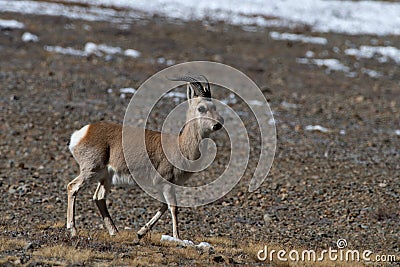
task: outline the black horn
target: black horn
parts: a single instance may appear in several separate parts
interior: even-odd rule
[[[210,85],[206,77],[202,75],[199,76],[206,80],[207,88],[205,88],[199,80],[191,76],[183,76],[171,78],[168,78],[169,80],[174,81],[184,81],[188,82],[193,86],[195,93],[196,96],[198,96],[206,98],[211,98],[211,94]]]

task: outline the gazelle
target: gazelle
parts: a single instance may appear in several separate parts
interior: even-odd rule
[[[80,168],[80,174],[67,185],[68,197],[67,220],[67,229],[70,229],[72,235],[76,235],[75,220],[75,202],[77,194],[85,183],[99,183],[93,197],[103,219],[105,225],[110,235],[115,235],[118,231],[108,211],[106,204],[106,199],[112,184],[135,184],[134,180],[129,170],[135,170],[135,174],[139,174],[149,180],[149,184],[156,183],[154,175],[148,167],[148,161],[143,159],[148,155],[155,170],[165,179],[176,184],[181,184],[192,174],[176,167],[169,162],[163,150],[161,139],[161,135],[166,135],[172,149],[177,151],[172,155],[183,155],[186,159],[193,160],[200,158],[199,145],[202,139],[207,137],[213,132],[222,128],[224,120],[217,112],[214,104],[211,100],[211,92],[209,83],[206,78],[206,87],[194,77],[184,76],[173,80],[188,82],[187,89],[188,106],[185,125],[179,135],[167,135],[160,132],[129,127],[129,143],[134,149],[124,155],[122,143],[122,131],[124,126],[105,122],[101,122],[87,125],[72,134],[69,148]],[[171,187],[158,187],[165,201],[151,220],[142,227],[137,233],[139,238],[143,237],[154,225],[169,207],[172,216],[173,230],[173,237],[179,239],[176,200],[175,193]],[[178,146],[172,144],[178,142]],[[144,137],[146,144],[142,141]]]

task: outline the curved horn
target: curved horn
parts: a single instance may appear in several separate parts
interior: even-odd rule
[[[208,91],[211,97],[211,93],[210,84],[207,78],[203,75],[199,75],[199,77],[203,78],[205,81],[207,85],[207,87],[206,91]]]
[[[207,83],[207,89],[205,89],[201,83],[196,78],[189,76],[183,76],[179,77],[173,78],[168,78],[169,80],[176,81],[184,81],[188,82],[193,86],[196,96],[199,96],[207,98],[211,98],[211,95],[210,86],[207,79],[203,76]]]

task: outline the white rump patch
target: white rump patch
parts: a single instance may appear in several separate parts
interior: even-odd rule
[[[72,154],[73,154],[73,149],[82,139],[86,134],[89,128],[89,125],[87,125],[85,126],[79,130],[74,132],[71,137],[70,141],[69,148]]]

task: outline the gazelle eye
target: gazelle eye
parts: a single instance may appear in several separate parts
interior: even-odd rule
[[[205,113],[206,112],[206,108],[204,106],[200,106],[198,109],[199,112],[201,113]]]

